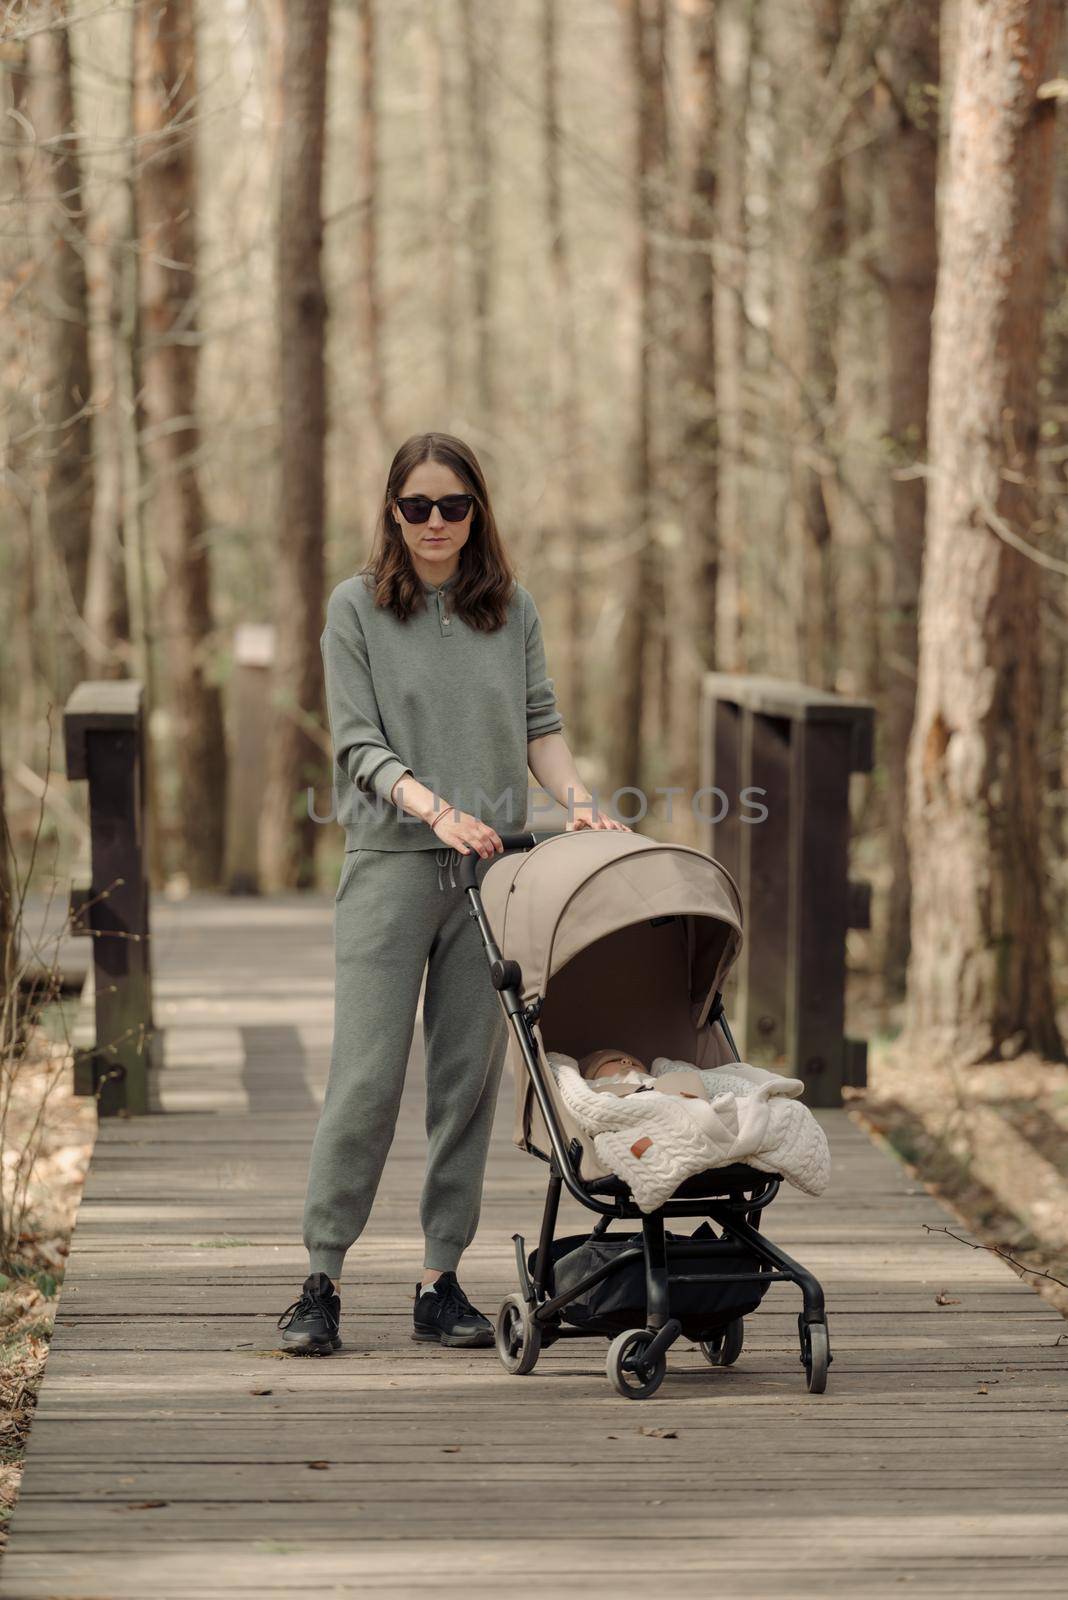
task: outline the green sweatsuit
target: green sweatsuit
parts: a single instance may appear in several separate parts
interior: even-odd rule
[[[507,1041],[507,1021],[490,977],[482,943],[462,889],[442,885],[439,867],[449,854],[427,823],[401,812],[387,796],[398,777],[407,771],[447,801],[505,831],[521,831],[527,820],[527,743],[563,727],[546,667],[538,613],[530,593],[516,584],[505,626],[493,635],[471,628],[448,607],[458,574],[439,585],[422,584],[427,606],[403,623],[373,601],[373,587],[359,574],[338,584],[329,599],[322,646],[338,808],[347,846],[335,902],[335,1015],[330,1071],[309,1165],[303,1232],[311,1272],[324,1271],[337,1283],[347,1251],[366,1225],[395,1127],[425,968],[423,1023],[426,1054],[428,1159],[421,1205],[425,1268],[453,1270],[476,1231],[489,1138]]]

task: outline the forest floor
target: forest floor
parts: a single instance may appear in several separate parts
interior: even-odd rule
[[[863,1091],[847,1091],[847,1110],[871,1135],[885,1140],[932,1194],[942,1200],[985,1245],[1005,1257],[1021,1277],[1068,1317],[1068,1066],[1029,1054],[1006,1061],[932,1071],[927,1060],[905,1054],[897,1040],[898,1014],[864,1004],[862,981],[851,986],[851,1030],[869,1038],[868,1087]],[[1068,1007],[1060,1017],[1062,1036],[1068,1039]]]

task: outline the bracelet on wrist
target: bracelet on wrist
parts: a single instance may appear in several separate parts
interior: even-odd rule
[[[453,809],[451,804],[445,806],[432,820],[429,825],[432,831],[436,826],[437,822],[448,812]]]

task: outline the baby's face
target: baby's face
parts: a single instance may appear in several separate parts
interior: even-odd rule
[[[617,1076],[629,1070],[645,1073],[644,1063],[629,1055],[622,1054],[604,1060],[589,1073],[590,1078],[605,1078]]]

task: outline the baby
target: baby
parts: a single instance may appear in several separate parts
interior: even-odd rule
[[[714,1068],[698,1069],[691,1063],[658,1055],[647,1068],[638,1057],[619,1049],[601,1049],[589,1053],[576,1062],[574,1058],[569,1058],[583,1077],[593,1083],[597,1089],[607,1089],[617,1094],[628,1094],[640,1089],[656,1088],[662,1092],[710,1102],[723,1091],[748,1097],[761,1092],[792,1098],[799,1098],[805,1089],[802,1080],[744,1062],[730,1061]]]
[[[590,1053],[578,1060],[578,1069],[583,1078],[595,1085],[598,1091],[624,1095],[654,1090],[688,1100],[709,1103],[710,1097],[699,1071],[682,1066],[652,1075],[640,1059],[622,1050],[604,1048]],[[631,1152],[639,1158],[652,1146],[652,1140],[644,1136],[632,1143]],[[703,1113],[697,1112],[699,1122]]]
[[[710,1101],[710,1095],[699,1072],[682,1064],[672,1064],[669,1069],[651,1072],[639,1058],[624,1051],[606,1048],[591,1052],[578,1061],[578,1070],[584,1078],[611,1092],[623,1094],[650,1089],[691,1099]]]
[[[647,1074],[646,1066],[636,1057],[620,1050],[608,1049],[599,1049],[588,1054],[578,1061],[579,1070],[583,1077],[591,1080],[605,1078],[612,1078],[631,1071]]]

